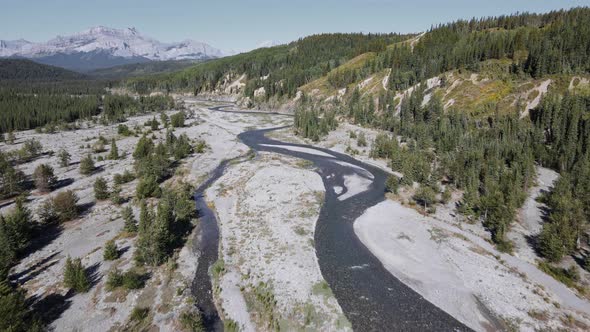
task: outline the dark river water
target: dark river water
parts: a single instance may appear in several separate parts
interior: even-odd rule
[[[325,197],[315,229],[315,248],[322,275],[330,286],[339,304],[355,331],[470,331],[467,327],[414,291],[392,275],[370,251],[363,245],[354,232],[353,223],[367,209],[384,200],[386,172],[376,167],[366,164],[346,155],[329,150],[306,145],[286,143],[269,138],[264,134],[284,127],[247,131],[238,136],[240,140],[256,153],[261,151],[277,153],[303,159],[311,162],[322,179],[326,190]],[[200,253],[197,272],[193,284],[193,292],[197,300],[197,305],[204,315],[207,330],[219,330],[223,328],[213,302],[209,269],[218,256],[219,231],[215,215],[206,205],[202,195],[205,189],[222,175],[228,161],[225,161],[216,168],[210,178],[196,191],[195,198],[200,217],[200,241],[196,241]],[[370,182],[369,189],[346,199],[338,199],[347,192],[345,176],[362,177]],[[258,115],[262,114],[287,115],[275,113],[247,112],[226,110],[229,106],[219,106],[209,110],[220,112]],[[304,152],[301,148],[314,150],[327,156]],[[341,187],[337,194],[333,187]],[[293,152],[289,147],[300,148]]]

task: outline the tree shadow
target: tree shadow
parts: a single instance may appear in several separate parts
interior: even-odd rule
[[[45,326],[49,325],[56,320],[60,318],[65,311],[71,306],[71,299],[75,294],[74,290],[70,290],[64,295],[55,293],[46,295],[46,296],[40,299],[36,296],[31,297],[26,301],[30,303],[33,310],[37,315]]]
[[[52,186],[52,190],[57,190],[63,188],[72,184],[73,182],[74,184],[74,179],[72,178],[68,178],[66,179],[59,180]]]
[[[117,251],[119,257],[121,257],[130,250],[130,246],[126,246],[121,248]]]
[[[590,259],[590,252],[584,250],[584,253],[580,253],[572,255],[571,257],[573,258],[577,265],[583,269],[585,269],[586,259]]]
[[[97,203],[93,201],[88,203],[78,205],[78,208],[79,218],[83,217],[89,214],[91,210],[96,204]]]
[[[88,278],[88,280],[90,284],[90,288],[92,288],[100,281],[102,277],[99,272],[99,269],[102,263],[98,262],[86,268],[85,271]]]
[[[18,273],[12,274],[9,279],[22,285],[23,284],[33,279],[37,276],[44,272],[52,266],[58,263],[59,259],[52,260],[61,252],[56,252],[40,260],[33,265]]]
[[[61,224],[57,223],[48,223],[44,224],[36,223],[32,231],[32,239],[29,245],[23,253],[22,258],[28,257],[32,253],[36,251],[40,250],[50,244],[62,234],[63,228]]]

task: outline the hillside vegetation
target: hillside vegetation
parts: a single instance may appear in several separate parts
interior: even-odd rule
[[[288,45],[260,50],[199,65],[176,74],[130,80],[125,84],[136,91],[160,90],[205,93],[229,94],[260,106],[270,101],[292,104],[297,101],[296,133],[317,140],[333,127],[333,117],[339,116],[357,124],[381,129],[391,134],[378,138],[374,145],[374,156],[389,159],[391,168],[403,174],[400,185],[420,184],[419,197],[439,194],[444,187],[451,186],[464,193],[459,210],[485,226],[501,249],[512,250],[505,236],[535,179],[534,164],[547,166],[565,174],[556,190],[560,196],[551,194],[547,200],[552,210],[536,249],[553,262],[574,251],[588,226],[589,187],[578,178],[566,174],[585,174],[590,156],[588,138],[590,49],[590,8],[577,8],[541,14],[520,14],[459,21],[437,26],[420,35],[322,35],[310,37]]]
[[[62,68],[41,64],[25,59],[0,59],[0,80],[41,80],[48,81],[79,80],[89,78],[82,74],[67,70]]]

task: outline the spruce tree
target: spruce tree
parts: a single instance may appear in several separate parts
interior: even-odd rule
[[[133,212],[130,206],[126,206],[128,207],[123,208],[121,212],[122,217],[124,221],[124,229],[126,232],[133,233],[137,232],[137,226],[136,221],[134,217]]]
[[[60,166],[62,167],[66,167],[69,166],[71,158],[71,155],[64,149],[60,149],[60,150],[58,153],[58,157],[60,162]]]
[[[68,256],[66,262],[64,269],[64,277],[63,281],[65,286],[79,293],[83,293],[88,291],[91,286],[90,281],[86,272],[85,268],[82,263],[80,258],[73,259]]]
[[[114,138],[112,138],[111,143],[110,153],[109,154],[108,159],[112,160],[116,160],[119,159],[118,146],[117,148],[116,142]]]
[[[110,194],[109,191],[107,181],[102,177],[98,177],[100,178],[97,178],[94,184],[94,190],[95,198],[98,200],[103,200],[108,199]]]
[[[89,175],[93,173],[95,169],[95,166],[94,161],[90,154],[87,155],[87,156],[83,158],[80,162],[80,173],[83,175]]]
[[[117,246],[114,240],[110,240],[106,242],[103,255],[104,260],[110,261],[119,258],[119,254]]]

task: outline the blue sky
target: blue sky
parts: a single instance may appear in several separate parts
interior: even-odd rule
[[[135,27],[141,32],[162,41],[177,41],[189,38],[206,42],[221,49],[247,50],[266,40],[291,41],[303,36],[321,32],[415,32],[427,29],[433,24],[447,22],[457,19],[513,13],[517,11],[545,12],[554,9],[582,6],[590,6],[590,0],[429,0],[281,0],[211,0],[207,1],[171,0],[103,0],[99,1],[49,0],[0,0],[0,39],[15,39],[24,38],[31,41],[45,41],[57,35],[66,35],[98,25],[120,28]]]

